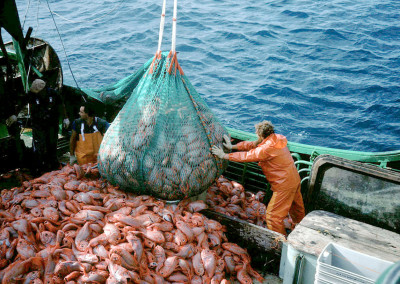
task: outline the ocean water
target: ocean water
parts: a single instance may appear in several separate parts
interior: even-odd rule
[[[383,151],[400,150],[400,0],[294,0],[248,1],[186,0],[178,1],[177,42],[178,60],[189,79],[224,125],[250,132],[254,132],[254,124],[262,120],[272,120],[277,132],[286,136],[289,141],[321,146],[360,151]],[[75,86],[61,42],[48,8],[52,10],[74,76],[80,88],[96,88],[111,84],[131,74],[156,53],[162,0],[83,0],[77,1],[55,0],[17,0],[19,15],[25,31],[31,25],[34,29],[32,36],[47,40],[56,51],[62,63],[64,75],[64,83]],[[167,52],[171,46],[172,0],[167,3],[166,22],[162,49]]]

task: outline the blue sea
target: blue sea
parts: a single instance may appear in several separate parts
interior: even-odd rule
[[[287,136],[289,141],[342,149],[374,152],[400,150],[400,0],[286,0],[256,1],[178,0],[177,33],[177,49],[179,62],[192,83],[224,125],[246,131],[254,132],[254,124],[262,120],[272,120],[277,132]],[[65,84],[76,86],[68,66],[64,49],[49,10],[52,10],[74,76],[80,88],[96,88],[115,83],[126,76],[130,75],[156,53],[162,0],[82,0],[78,1],[56,0],[17,0],[19,15],[25,31],[31,26],[35,29],[31,35],[48,41],[56,51],[62,63]],[[173,1],[168,0],[163,46],[163,51],[170,51]]]

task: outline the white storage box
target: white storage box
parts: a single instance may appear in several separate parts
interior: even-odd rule
[[[383,260],[352,250],[331,242],[326,246],[317,259],[317,264],[315,280],[315,284],[323,284],[332,283],[337,284],[341,283],[346,284],[373,284],[380,274],[393,263],[388,261]]]

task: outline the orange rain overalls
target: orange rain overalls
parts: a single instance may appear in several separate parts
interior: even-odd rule
[[[76,143],[75,154],[79,165],[90,163],[97,163],[97,156],[103,137],[104,136],[100,133],[95,125],[93,127],[96,131],[93,133],[84,133],[84,122],[81,125],[81,132],[79,135],[79,139]]]
[[[229,160],[239,162],[258,162],[258,163],[271,186],[273,194],[267,208],[266,219],[268,229],[287,235],[286,233],[283,221],[290,213],[294,223],[299,223],[305,215],[305,211],[301,192],[300,177],[294,163],[293,159],[287,146],[287,140],[285,136],[273,133],[261,142],[257,147],[253,141],[244,141],[237,144],[239,152],[229,153]]]

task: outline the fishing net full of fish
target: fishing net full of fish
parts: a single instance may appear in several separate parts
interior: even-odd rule
[[[178,200],[197,195],[206,190],[224,170],[228,162],[219,159],[211,154],[210,149],[212,145],[222,146],[223,135],[228,133],[214,115],[193,87],[180,66],[176,57],[174,35],[176,28],[174,20],[172,46],[170,53],[161,53],[160,49],[162,33],[160,28],[159,48],[149,67],[145,68],[145,72],[125,104],[111,125],[104,137],[99,152],[99,171],[103,177],[127,190],[142,194],[148,194],[166,200]],[[176,1],[174,7],[174,18],[176,18]],[[166,8],[164,0],[163,10]]]

